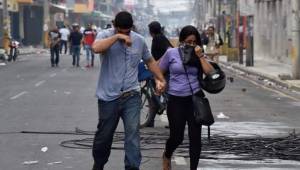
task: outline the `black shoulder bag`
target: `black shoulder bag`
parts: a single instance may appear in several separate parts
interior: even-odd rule
[[[193,103],[194,111],[195,122],[200,125],[204,125],[209,126],[213,124],[214,123],[214,119],[209,102],[202,90],[199,92],[195,94],[194,93],[190,82],[185,64],[183,62],[183,65],[189,84],[192,94],[192,99]],[[183,55],[180,48],[178,48],[178,51],[180,55],[182,62],[183,60]],[[199,83],[201,84],[200,81]]]

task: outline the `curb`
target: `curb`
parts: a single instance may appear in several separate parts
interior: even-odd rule
[[[20,52],[19,54],[20,56],[25,55],[36,54],[45,53],[42,51],[43,52],[32,51],[30,52],[23,52],[25,53]]]
[[[228,66],[233,68],[247,73],[253,75],[258,76],[276,83],[281,86],[291,89],[291,90],[300,91],[300,86],[295,85],[292,83],[287,82],[283,80],[281,80],[273,76],[272,76],[251,70],[248,69],[244,66],[237,65],[232,63],[224,62],[220,61],[219,64],[222,66]]]

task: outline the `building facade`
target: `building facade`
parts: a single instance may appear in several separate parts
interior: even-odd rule
[[[256,19],[254,23],[255,33],[254,35],[255,53],[256,56],[280,61],[284,63],[291,64],[291,56],[292,50],[291,46],[292,40],[292,21],[290,16],[292,16],[292,11],[291,0],[256,0],[255,3],[256,7],[255,14]]]
[[[9,27],[7,32],[10,37],[19,41],[26,45],[43,45],[47,46],[47,32],[56,27],[60,27],[64,25],[70,25],[75,22],[77,22],[83,26],[89,23],[99,26],[103,23],[111,22],[113,10],[113,2],[117,3],[120,1],[108,0],[101,0],[97,1],[93,0],[4,0],[8,3],[6,8],[8,12],[7,17],[3,16],[3,0],[0,0],[0,25],[2,29],[4,26]],[[4,30],[0,29],[0,38],[1,40],[0,47],[4,47],[3,42],[6,38],[4,38]],[[5,20],[9,24],[3,24]]]

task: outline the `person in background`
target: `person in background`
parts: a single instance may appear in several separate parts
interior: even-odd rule
[[[88,24],[87,28],[86,28],[83,33],[84,39],[83,38],[84,47],[85,51],[86,49],[86,59],[87,63],[86,67],[89,68],[94,66],[94,52],[92,50],[92,45],[95,39],[97,32],[96,34],[96,30],[93,30],[91,24]],[[91,55],[91,59],[90,61],[90,57]]]
[[[76,23],[72,24],[73,30],[73,31],[70,36],[70,41],[72,48],[72,55],[73,59],[72,64],[74,66],[80,67],[80,52],[82,40],[83,36],[81,32],[80,33],[80,29],[79,24]]]
[[[163,55],[167,50],[168,48],[172,48],[173,47],[172,45],[164,34],[163,34],[161,25],[159,22],[155,21],[152,21],[148,26],[150,34],[152,38],[151,54],[157,62]]]
[[[207,30],[207,40],[208,38],[207,44],[203,44],[206,45],[205,51],[206,55],[208,55],[212,61],[218,62],[219,60],[220,48],[223,44],[223,41],[221,37],[218,33],[215,32],[215,30],[214,26],[209,26]]]
[[[58,67],[59,63],[59,56],[60,58],[59,54],[60,46],[61,34],[59,32],[58,28],[56,27],[50,31],[49,34],[49,35],[50,49],[51,58],[50,59],[51,63],[51,67],[56,67],[54,66]]]
[[[153,21],[148,25],[149,31],[150,34],[152,38],[151,53],[155,60],[158,61],[159,61],[162,56],[164,55],[168,48],[172,48],[173,47],[172,45],[167,38],[163,33],[163,30],[160,23],[157,21]],[[154,104],[153,111],[154,114],[150,114],[151,118],[149,119],[151,120],[147,127],[154,127],[155,120],[156,114],[162,110],[164,110],[163,106],[160,101],[160,96],[155,95],[151,96],[152,99]],[[155,88],[155,83],[153,80],[153,82]]]
[[[106,24],[105,28],[103,29],[107,29],[112,28],[111,24]]]
[[[131,14],[125,11],[121,11],[115,16],[114,27],[103,31],[98,34],[96,40],[93,45],[93,49],[95,53],[100,53],[100,71],[96,95],[98,99],[98,113],[99,119],[93,145],[93,155],[94,161],[93,170],[103,170],[104,166],[107,162],[110,155],[113,138],[116,129],[120,118],[122,118],[125,132],[125,140],[124,144],[125,152],[125,170],[140,170],[141,158],[139,126],[140,121],[141,99],[140,85],[138,81],[138,66],[141,59],[147,64],[148,68],[154,75],[156,82],[156,93],[162,93],[165,88],[165,80],[154,58],[151,56],[146,44],[144,37],[132,30],[133,24],[133,19]]]
[[[202,126],[197,124],[194,117],[194,110],[192,98],[193,94],[199,95],[202,93],[201,86],[198,79],[198,74],[208,74],[214,70],[213,66],[209,63],[202,52],[200,35],[198,31],[194,26],[190,25],[183,27],[179,34],[179,38],[180,46],[187,46],[192,47],[198,60],[197,65],[201,64],[202,69],[198,69],[196,65],[184,65],[178,48],[169,48],[160,61],[159,66],[163,72],[170,71],[170,78],[167,91],[168,95],[167,112],[168,122],[169,120],[170,135],[166,143],[163,155],[163,170],[171,170],[171,158],[174,151],[182,142],[184,138],[185,126],[188,125],[189,145],[190,166],[190,170],[197,170],[199,160],[201,151],[201,130]]]
[[[64,52],[65,54],[67,53],[68,45],[68,41],[70,33],[69,29],[65,27],[67,26],[63,25],[61,29],[59,31],[61,35],[60,48],[60,54],[62,54],[62,50],[64,46],[65,50]]]

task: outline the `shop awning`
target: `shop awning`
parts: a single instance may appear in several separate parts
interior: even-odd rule
[[[93,11],[90,15],[93,17],[99,17],[107,19],[111,19],[114,18],[110,15],[104,14],[103,12],[99,11]]]

